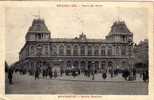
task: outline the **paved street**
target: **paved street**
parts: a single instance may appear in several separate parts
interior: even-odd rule
[[[8,80],[6,80],[6,93],[11,94],[95,94],[106,95],[111,94],[116,95],[116,94],[120,95],[121,94],[130,95],[134,95],[147,94],[148,92],[148,83],[144,83],[141,79],[137,79],[137,81],[128,81],[130,82],[123,80],[124,79],[120,76],[119,76],[113,79],[109,78],[105,80],[102,79],[100,75],[95,76],[95,81],[91,80],[91,78],[87,78],[82,76],[79,76],[75,78],[68,76],[59,77],[56,79],[52,79],[52,80],[48,78],[46,79],[40,78],[42,79],[36,80],[35,81],[34,76],[24,75],[14,74],[13,80],[14,84],[13,85],[9,85],[8,82]]]

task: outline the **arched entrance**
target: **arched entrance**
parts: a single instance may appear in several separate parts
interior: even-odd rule
[[[114,62],[110,61],[108,63],[108,69],[113,69],[113,63]]]
[[[80,66],[81,71],[83,71],[87,68],[85,68],[86,66],[86,62],[85,61],[81,61]]]
[[[78,61],[74,61],[73,63],[73,67],[78,69],[79,67],[79,62]]]
[[[36,71],[37,69],[40,70],[42,72],[44,70],[48,69],[50,66],[48,62],[44,61],[38,61],[36,64]]]
[[[106,69],[105,66],[105,61],[102,61],[101,64],[101,68],[102,70]]]
[[[88,68],[86,69],[90,70],[92,66],[92,61],[88,61]]]
[[[94,66],[95,66],[95,70],[98,71],[99,69],[99,62],[97,61],[95,61]]]
[[[71,61],[67,61],[66,66],[67,68],[71,68],[72,66],[72,65]]]

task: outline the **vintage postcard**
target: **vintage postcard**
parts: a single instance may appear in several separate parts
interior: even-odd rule
[[[38,99],[42,100],[63,99],[98,99],[102,100],[111,99],[118,100],[130,98],[131,99],[148,100],[152,100],[153,96],[153,76],[154,72],[153,57],[153,45],[154,15],[153,2],[34,2],[30,2],[6,2],[0,3],[1,7],[2,30],[1,37],[3,45],[2,50],[3,63],[1,72],[2,80],[1,89],[2,99],[0,95],[0,100],[6,99],[11,100]]]

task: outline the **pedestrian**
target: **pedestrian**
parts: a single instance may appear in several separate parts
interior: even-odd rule
[[[13,84],[12,80],[13,76],[13,69],[11,68],[9,68],[8,73],[9,84]]]
[[[110,69],[111,79],[113,76],[113,69]]]
[[[102,78],[105,79],[106,79],[107,76],[106,73],[102,73]]]
[[[52,70],[49,70],[49,76],[51,80],[53,76],[53,74]]]
[[[146,82],[148,80],[149,76],[148,75],[148,71],[144,71],[143,74],[143,81]]]
[[[146,72],[146,81],[149,80],[149,74],[147,69]]]
[[[92,80],[96,79],[95,78],[95,72],[93,72],[92,75]]]
[[[45,70],[45,76],[47,80],[48,73],[48,69]]]
[[[57,78],[57,70],[54,70],[54,78]]]
[[[62,76],[64,71],[63,70],[62,68],[60,71],[61,78]]]
[[[135,81],[136,79],[136,70],[137,69],[133,68],[133,75]]]
[[[72,75],[74,79],[77,75],[76,70],[72,70]]]
[[[122,74],[122,75],[126,81],[127,79],[128,81],[128,78],[130,74],[130,72],[126,69],[125,69]]]
[[[36,69],[35,74],[35,80],[38,79],[39,79],[39,71],[40,70]]]
[[[45,70],[44,68],[42,73],[43,79],[45,76]]]

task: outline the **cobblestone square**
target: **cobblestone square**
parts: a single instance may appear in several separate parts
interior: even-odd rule
[[[79,76],[74,79],[69,76],[69,79],[67,76],[59,77],[56,79],[51,79],[47,78],[47,79],[40,78],[39,80],[35,80],[34,77],[35,76],[24,75],[14,74],[13,83],[13,85],[9,85],[8,82],[8,80],[6,80],[6,94],[80,94],[87,94],[106,95],[144,95],[148,94],[148,83],[142,82],[142,81],[138,79],[138,81],[127,81],[120,79],[122,81],[117,81],[117,78],[110,80],[111,79],[103,80],[100,78],[99,79],[99,74],[95,80],[88,79],[86,78],[87,80],[80,78],[83,76]]]

